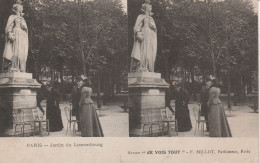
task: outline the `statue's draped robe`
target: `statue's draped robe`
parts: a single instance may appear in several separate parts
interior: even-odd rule
[[[157,35],[156,26],[154,21],[152,17],[143,14],[138,16],[134,27],[134,43],[132,52],[131,57],[132,58],[131,65],[131,71],[135,71],[134,68],[138,63],[139,65],[137,69],[137,70],[154,72],[154,65],[156,57],[157,49]],[[141,32],[143,35],[143,40],[141,41],[136,37],[138,32]]]
[[[12,61],[12,67],[18,69],[19,69],[23,72],[25,72],[26,68],[26,64],[28,53],[28,46],[29,48],[28,39],[28,32],[26,23],[23,17],[21,17],[17,15],[11,15],[8,20],[5,30],[6,38],[5,45],[5,49],[3,55],[3,57],[7,59],[8,60]],[[9,39],[9,33],[10,33],[14,34],[15,38],[15,40],[13,41]],[[20,26],[22,26],[26,29],[24,29]]]

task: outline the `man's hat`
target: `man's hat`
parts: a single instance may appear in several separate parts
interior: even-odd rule
[[[87,78],[86,76],[82,75],[80,76],[81,80],[85,81]]]
[[[83,81],[87,79],[87,77],[83,75],[76,77],[76,80],[79,81]]]
[[[215,77],[211,75],[207,77],[206,80],[207,81],[211,81],[215,80]]]

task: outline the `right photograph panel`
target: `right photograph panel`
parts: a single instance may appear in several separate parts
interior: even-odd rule
[[[136,137],[258,137],[258,118],[258,22],[257,0],[246,1],[236,0],[128,0],[128,50],[129,60],[128,87],[129,127],[129,137]]]

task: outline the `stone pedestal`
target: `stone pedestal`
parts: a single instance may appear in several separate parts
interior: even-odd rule
[[[142,136],[143,124],[147,121],[161,121],[161,114],[160,109],[165,108],[165,91],[169,86],[165,81],[165,80],[161,78],[161,73],[145,72],[137,72],[135,73],[128,73],[128,82],[129,96],[128,100],[129,106],[129,130],[130,137],[135,137]],[[158,128],[154,127],[152,132],[154,133],[158,132]]]
[[[36,94],[36,89],[40,88],[41,85],[34,79],[32,79],[32,74],[30,73],[13,72],[10,72],[6,73],[0,73],[0,135],[3,136],[8,136],[13,135],[13,110],[16,109],[22,109],[24,114],[24,120],[32,120],[32,109],[36,108],[37,106],[36,98],[37,92]]]

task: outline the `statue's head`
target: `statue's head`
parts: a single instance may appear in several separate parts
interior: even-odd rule
[[[142,4],[142,10],[144,13],[148,13],[151,14],[152,9],[152,5],[148,4],[149,3],[146,3]]]
[[[12,10],[16,13],[22,13],[23,9],[23,6],[21,0],[17,0],[16,4],[13,5],[13,9]]]
[[[145,0],[146,5],[147,4],[151,4],[151,0]]]

